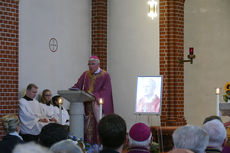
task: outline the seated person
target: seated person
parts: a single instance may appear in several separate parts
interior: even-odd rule
[[[65,125],[69,125],[69,121],[70,119],[69,114],[65,108],[63,106],[62,108],[62,123],[60,124]],[[57,95],[53,97],[52,98],[53,107],[54,106],[57,108],[59,108],[59,99],[62,98],[61,96]],[[58,110],[57,114],[58,116],[60,112],[59,111],[58,109],[57,112]],[[59,118],[59,116],[55,117],[58,118]]]
[[[215,119],[210,121],[209,121],[204,124],[202,128],[209,134],[209,142],[207,147],[205,151],[207,152],[205,153],[218,152],[222,152],[224,146],[227,140],[226,130],[222,122],[219,121],[221,120]]]
[[[49,121],[53,122],[57,122],[57,120],[55,118],[55,112],[52,107],[48,106],[44,104],[39,103],[35,98],[38,90],[38,87],[34,84],[29,84],[27,87],[25,96],[19,100],[19,116],[21,123],[21,129],[20,134],[25,142],[32,141],[37,141],[38,135],[40,133],[41,129],[44,125],[48,124]]]
[[[59,142],[58,142],[51,146],[50,150],[54,152],[52,153],[83,153],[82,149],[76,144],[71,140],[63,140]]]
[[[207,117],[206,117],[203,122],[203,124],[204,124],[209,121],[216,119],[223,123],[222,119],[218,116],[214,115],[212,115]]]
[[[48,89],[44,89],[46,90],[43,90],[41,97],[41,101],[42,103],[48,105],[49,107],[52,101],[52,94],[50,90]]]
[[[126,139],[126,124],[123,118],[122,118],[118,115],[114,114],[110,114],[105,116],[99,121],[98,127],[99,139],[103,146],[103,150],[99,152],[101,153],[121,153]]]
[[[38,142],[42,145],[49,148],[51,146],[55,143],[68,138],[68,131],[66,127],[60,124],[56,123],[50,123],[46,125],[42,128],[41,134],[40,132],[38,139]]]
[[[17,145],[14,149],[12,153],[54,153],[50,151],[49,152],[48,148],[42,146],[33,142],[28,142],[30,143],[21,144]]]
[[[152,141],[152,134],[149,127],[146,124],[142,123],[135,123],[131,128],[129,132],[129,144],[128,153],[150,153],[150,148]]]
[[[177,128],[173,133],[173,138],[174,148],[177,149],[187,149],[192,151],[196,153],[204,153],[209,141],[209,137],[206,131],[197,126],[188,125]]]
[[[0,143],[0,152],[3,153],[11,153],[13,149],[17,144],[22,143],[24,142],[21,136],[19,136],[20,126],[19,128],[20,124],[19,118],[16,115],[10,114],[2,117],[2,122],[4,130],[6,133],[6,137],[5,135]]]
[[[46,125],[45,125],[42,129],[40,134],[39,135],[38,142],[42,145],[49,148],[49,147],[55,143],[60,141],[63,140],[67,139],[68,135],[68,131],[66,127],[60,124],[56,123],[50,123]]]

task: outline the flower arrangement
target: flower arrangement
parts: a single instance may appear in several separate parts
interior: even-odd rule
[[[97,144],[94,144],[92,145],[84,141],[83,138],[77,138],[75,135],[74,137],[71,133],[68,135],[68,139],[70,139],[74,141],[74,143],[75,141],[77,145],[79,145],[84,153],[98,153],[101,149],[102,151],[102,146]]]
[[[152,142],[152,143],[150,147],[150,153],[159,153],[159,144],[153,141]]]
[[[229,82],[225,84],[225,92],[227,92],[223,95],[223,99],[226,103],[227,102],[230,100],[230,82]]]

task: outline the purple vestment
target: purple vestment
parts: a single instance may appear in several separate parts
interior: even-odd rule
[[[97,115],[99,110],[99,105],[98,103],[100,98],[104,99],[103,100],[103,108],[102,106],[103,115],[114,113],[113,102],[112,93],[111,80],[109,74],[105,71],[101,69],[100,68],[100,72],[96,74],[91,74],[90,71],[85,71],[80,77],[78,81],[72,88],[78,88],[94,95],[95,96],[97,101],[92,103],[85,103],[85,116],[86,114],[85,121],[85,140],[92,144],[97,143],[97,122],[98,120],[95,115]]]

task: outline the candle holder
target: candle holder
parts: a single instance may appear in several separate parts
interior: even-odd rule
[[[189,49],[189,55],[187,55],[187,58],[190,60],[179,59],[179,63],[181,64],[185,62],[191,62],[189,63],[193,64],[193,60],[195,57],[194,52],[194,48],[192,47],[190,48]]]

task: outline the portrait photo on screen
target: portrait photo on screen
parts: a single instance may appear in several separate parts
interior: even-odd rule
[[[162,90],[162,85],[163,87],[162,79],[163,81],[162,76],[137,76],[137,85],[136,96],[135,113],[140,114],[155,114],[159,115],[161,112],[161,108]]]

